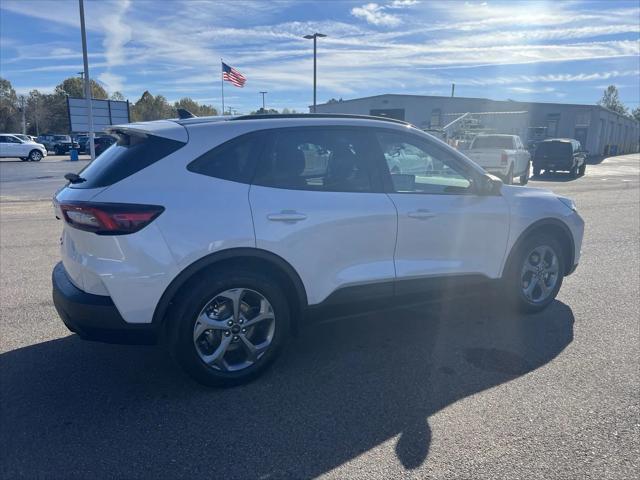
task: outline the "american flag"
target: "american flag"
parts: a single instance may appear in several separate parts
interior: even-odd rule
[[[228,81],[237,87],[242,88],[246,82],[246,78],[237,70],[223,62],[222,63],[223,81]]]

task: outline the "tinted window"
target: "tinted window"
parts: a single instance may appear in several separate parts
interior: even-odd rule
[[[413,136],[391,132],[377,132],[377,136],[389,170],[394,191],[400,193],[420,193],[445,194],[466,193],[470,191],[471,181],[461,171],[452,155],[422,139]]]
[[[54,140],[64,142],[71,142],[71,138],[68,136],[61,135],[57,135],[53,137]]]
[[[491,149],[495,148],[500,149],[514,149],[513,141],[511,137],[499,136],[479,136],[474,139],[472,146],[472,149]]]
[[[572,145],[568,142],[541,142],[537,147],[535,154],[536,157],[549,156],[551,155],[556,156],[572,156]]]
[[[255,184],[279,188],[321,191],[359,192],[372,191],[372,182],[369,162],[371,157],[369,135],[362,130],[350,128],[322,127],[305,128],[279,129],[270,136],[262,156],[256,168]]]
[[[255,161],[260,152],[263,136],[262,132],[253,132],[248,134],[242,135],[218,146],[199,157],[188,165],[188,170],[197,173],[226,180],[246,183],[250,183],[255,167]]]
[[[181,148],[185,143],[160,137],[148,135],[119,135],[117,142],[106,150],[78,174],[87,181],[68,185],[72,188],[93,188],[109,186],[143,169]]]

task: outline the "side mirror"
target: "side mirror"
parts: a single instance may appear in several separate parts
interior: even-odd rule
[[[476,194],[483,196],[487,196],[498,195],[500,192],[503,184],[502,180],[497,177],[490,174],[486,174],[480,177],[476,185]]]

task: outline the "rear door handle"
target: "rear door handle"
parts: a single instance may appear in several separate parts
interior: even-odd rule
[[[292,210],[284,210],[278,213],[272,213],[267,215],[267,219],[271,221],[290,222],[296,222],[305,220],[307,217],[306,215]]]
[[[436,214],[426,209],[417,209],[419,210],[409,212],[408,215],[409,217],[419,219],[428,219],[436,216]]]

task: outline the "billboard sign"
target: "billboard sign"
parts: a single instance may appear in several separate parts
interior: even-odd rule
[[[129,108],[129,101],[124,101],[104,100],[94,99],[92,101],[93,124],[95,133],[103,131],[109,126],[114,125],[130,123]],[[70,129],[71,133],[83,133],[89,131],[88,112],[87,103],[84,98],[75,98],[67,97],[68,112]]]

